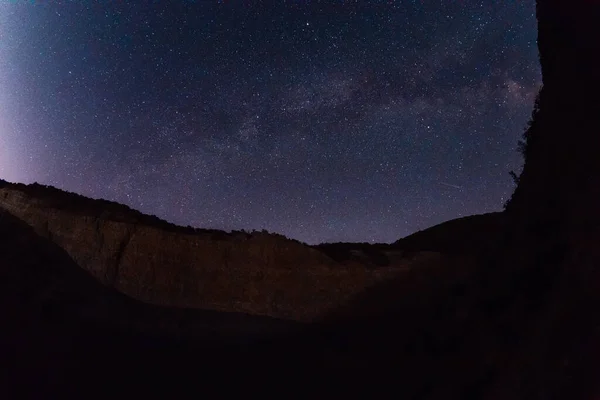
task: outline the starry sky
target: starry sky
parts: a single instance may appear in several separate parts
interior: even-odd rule
[[[535,4],[533,0],[275,1],[220,1],[204,0],[102,1],[0,0],[0,178],[15,182],[39,182],[93,197],[117,201],[178,224],[221,229],[268,229],[311,244],[338,241],[391,242],[416,231],[459,216],[500,210],[515,187],[507,171],[519,171],[523,162],[515,147],[529,117],[541,79],[536,44]]]

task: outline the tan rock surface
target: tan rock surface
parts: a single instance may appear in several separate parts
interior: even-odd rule
[[[33,227],[38,234],[51,240],[62,248],[82,267],[103,283],[137,299],[153,304],[250,313],[304,321],[312,320],[345,302],[371,285],[403,272],[407,267],[406,262],[399,261],[393,266],[374,269],[355,263],[342,265],[312,247],[279,235],[264,233],[231,233],[189,229],[170,225],[164,222],[152,223],[150,216],[141,216],[123,206],[89,199],[38,185],[16,185],[8,184],[0,188],[0,206]],[[425,256],[412,259],[411,264],[418,263]]]

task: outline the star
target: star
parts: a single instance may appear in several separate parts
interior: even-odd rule
[[[522,159],[515,147],[528,121],[541,80],[536,47],[536,26],[534,2],[490,2],[471,0],[460,2],[287,2],[264,8],[247,2],[182,2],[178,7],[155,1],[143,8],[129,2],[110,2],[99,8],[91,2],[0,3],[0,178],[27,183],[35,181],[92,197],[116,201],[180,225],[229,230],[267,229],[311,244],[328,241],[392,242],[419,229],[464,215],[500,210],[515,186],[507,171],[521,169]]]

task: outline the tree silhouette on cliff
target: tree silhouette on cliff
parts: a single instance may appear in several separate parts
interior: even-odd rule
[[[536,96],[531,116],[522,135],[521,139],[518,140],[517,145],[517,149],[523,157],[525,163],[526,163],[531,153],[532,145],[535,141],[537,128],[538,128],[538,119],[540,107],[540,94],[542,93],[542,89],[540,89]],[[512,170],[508,172],[517,187],[521,179],[519,174]],[[504,203],[504,209],[508,208],[514,196],[512,196]]]

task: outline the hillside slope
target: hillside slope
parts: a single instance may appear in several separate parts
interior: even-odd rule
[[[419,231],[400,239],[391,245],[395,249],[413,252],[426,251],[434,251],[449,254],[472,254],[491,250],[501,242],[507,226],[506,215],[500,211],[486,214],[474,215],[450,220],[426,229]]]
[[[0,182],[0,207],[33,227],[36,233],[63,248],[78,265],[104,284],[132,297],[152,304],[213,310],[239,312],[304,321],[310,321],[328,312],[371,285],[403,272],[408,267],[427,261],[428,256],[409,260],[398,259],[395,265],[375,270],[358,263],[342,266],[321,251],[299,242],[275,234],[263,233],[226,232],[179,227],[111,202],[90,199],[46,186],[10,184]]]

